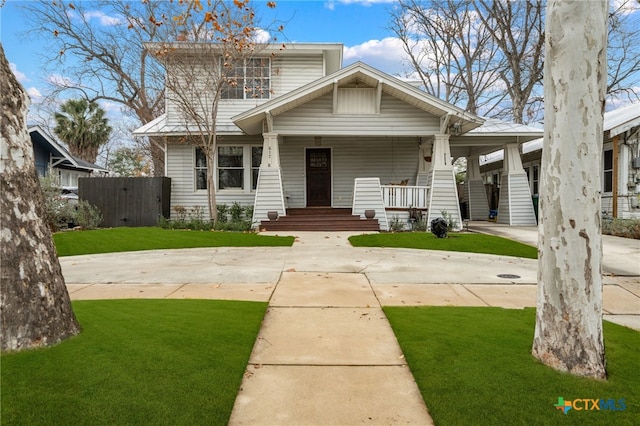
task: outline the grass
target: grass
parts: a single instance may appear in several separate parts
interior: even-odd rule
[[[463,252],[482,253],[536,259],[538,248],[497,236],[473,233],[449,233],[447,238],[440,239],[428,232],[407,232],[405,233],[384,233],[353,236],[348,239],[353,246],[364,247],[380,247],[440,250]]]
[[[640,383],[638,379],[638,366],[640,362],[640,332],[606,322],[604,328],[608,378],[606,382],[581,378],[557,372],[541,364],[530,355],[535,318],[535,309],[511,310],[496,308],[421,307],[385,307],[385,311],[390,321],[435,424],[448,425],[586,425],[637,425],[640,418]],[[563,397],[565,401],[577,399],[626,399],[626,411],[586,411],[570,410],[566,415],[555,409],[559,397]]]
[[[54,347],[20,353],[2,355],[2,395],[1,408],[3,424],[74,425],[150,424],[165,425],[190,424],[227,424],[255,340],[266,309],[267,303],[192,300],[176,301],[154,300],[74,301],[74,310],[83,328],[81,334]]]
[[[53,237],[59,256],[135,251],[145,250],[211,247],[289,246],[293,245],[294,237],[265,236],[252,233],[173,230],[168,230],[157,227],[123,227],[118,228],[56,233]]]

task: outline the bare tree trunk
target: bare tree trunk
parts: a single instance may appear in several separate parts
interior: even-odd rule
[[[216,185],[214,164],[215,152],[217,148],[215,142],[206,150],[207,160],[207,196],[209,213],[209,217],[211,221],[215,224],[217,220],[217,213],[216,190]]]
[[[540,199],[541,216],[540,223],[537,310],[535,331],[532,354],[546,365],[575,375],[606,379],[605,356],[602,330],[602,285],[601,266],[602,250],[600,204],[600,161],[602,150],[604,100],[607,74],[606,67],[607,4],[605,0],[588,2],[555,0],[548,4],[547,21],[546,57],[544,79],[546,112],[542,164],[542,181]]]
[[[33,149],[26,127],[26,116],[28,105],[28,97],[11,72],[3,50],[0,44],[0,85],[2,89],[2,102],[3,114],[1,127],[0,170],[0,232],[1,294],[0,299],[1,321],[1,351],[12,351],[52,345],[79,333],[80,329],[72,310],[50,231],[42,219],[44,201],[34,164]]]

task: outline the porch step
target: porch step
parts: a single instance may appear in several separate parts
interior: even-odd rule
[[[267,220],[261,221],[259,229],[269,231],[380,231],[379,224],[377,219],[362,219],[357,215],[351,215],[351,209],[312,208],[308,209],[287,209],[287,216],[282,216],[274,221]]]

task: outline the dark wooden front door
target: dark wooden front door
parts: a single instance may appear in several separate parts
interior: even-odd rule
[[[307,197],[307,207],[320,206],[331,206],[331,151],[327,148],[306,149],[306,175]]]

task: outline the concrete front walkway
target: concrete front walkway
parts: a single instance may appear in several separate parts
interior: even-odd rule
[[[65,257],[60,260],[71,299],[146,298],[199,298],[268,301],[269,306],[232,413],[231,424],[292,424],[432,424],[430,417],[381,306],[433,305],[438,306],[492,306],[516,309],[535,306],[537,261],[503,256],[404,249],[354,248],[348,242],[349,233],[299,232],[293,247],[220,248],[156,251]],[[604,318],[640,330],[640,281],[639,276],[604,275]],[[637,246],[625,242],[614,249],[633,261]],[[528,229],[514,239],[532,239],[535,233]],[[634,271],[628,262],[617,262],[626,270]],[[608,257],[605,240],[605,266]],[[492,232],[508,232],[498,228]]]
[[[409,424],[424,425],[433,424],[392,330],[365,275],[360,273],[328,273],[284,272],[272,297],[230,420],[230,425],[268,425],[337,424],[341,425],[370,424]]]

